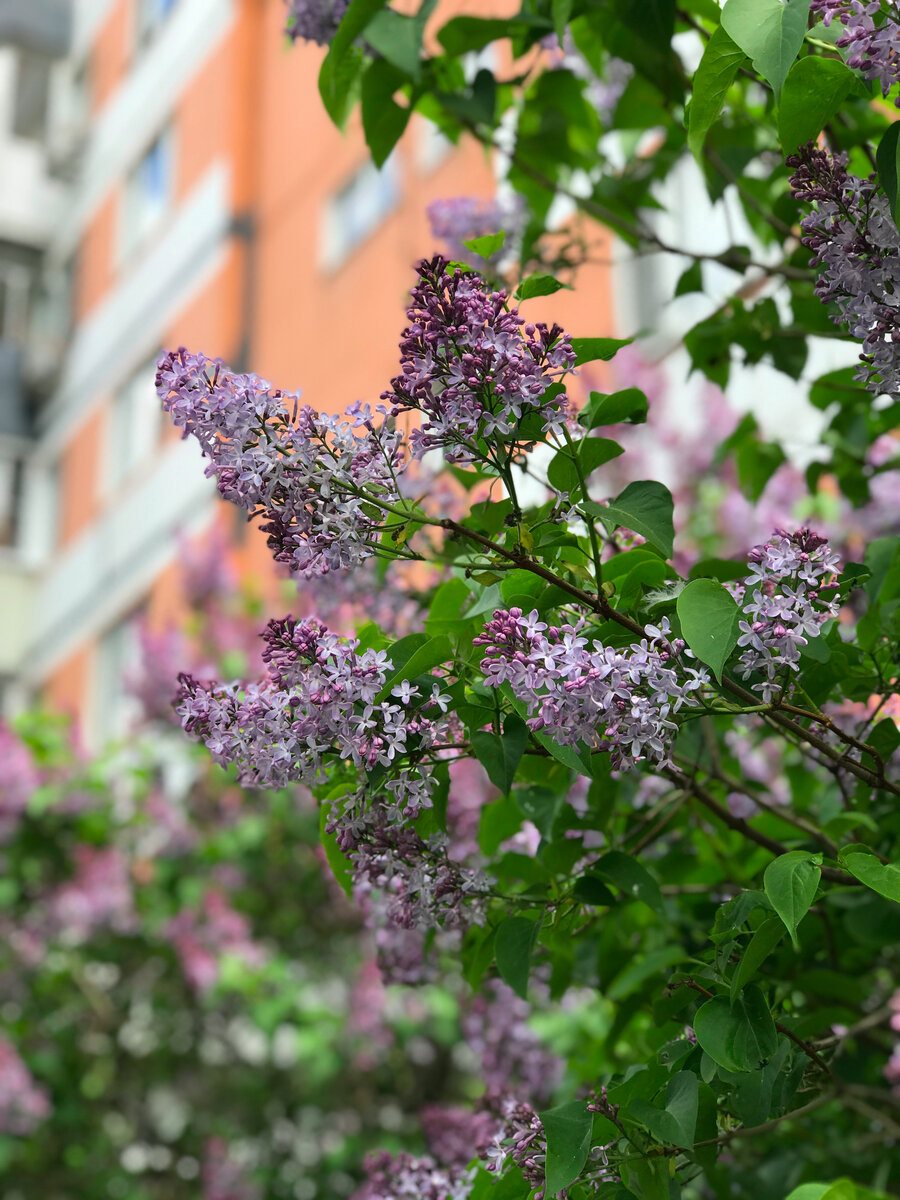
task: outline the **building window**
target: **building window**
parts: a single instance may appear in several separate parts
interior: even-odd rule
[[[400,197],[399,163],[393,154],[379,171],[370,160],[366,162],[340,191],[327,201],[323,217],[321,252],[321,262],[324,270],[335,271],[357,247],[367,239],[397,205]]]
[[[28,313],[32,280],[31,273],[23,264],[0,261],[0,340],[21,345],[25,339],[28,322]]]
[[[0,455],[0,548],[14,548],[18,543],[19,521],[21,499],[23,468],[24,464],[21,458]]]
[[[153,143],[126,180],[123,207],[122,238],[123,255],[127,256],[139,246],[159,223],[170,205],[173,189],[173,160],[171,131],[166,131]]]
[[[158,448],[163,421],[163,414],[155,388],[155,363],[151,360],[132,375],[114,398],[112,409],[108,442],[108,458],[107,479],[110,490],[116,489]]]
[[[136,7],[135,18],[135,43],[138,51],[151,43],[177,4],[178,0],[135,0]]]
[[[18,64],[13,116],[13,135],[35,141],[43,141],[46,130],[52,61],[48,56],[22,48],[18,53]]]

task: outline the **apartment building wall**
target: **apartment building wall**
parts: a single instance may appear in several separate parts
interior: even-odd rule
[[[471,140],[452,150],[425,121],[415,120],[384,170],[375,172],[356,124],[343,136],[332,127],[315,87],[321,50],[285,42],[283,0],[76,0],[72,77],[84,88],[87,119],[81,168],[72,202],[54,233],[49,256],[72,274],[74,326],[54,395],[44,414],[27,482],[31,520],[26,542],[39,575],[20,675],[24,688],[78,714],[97,739],[117,724],[130,617],[143,607],[161,621],[179,604],[173,569],[179,535],[200,533],[216,520],[228,530],[241,570],[272,578],[264,540],[218,501],[194,447],[167,429],[152,389],[152,364],[160,347],[185,344],[303,392],[307,402],[332,412],[357,399],[375,400],[394,372],[412,263],[433,251],[425,209],[436,196],[494,193],[494,165]],[[612,330],[607,272],[601,268],[582,279],[577,298],[566,294],[532,304],[534,318],[562,315],[577,335]]]

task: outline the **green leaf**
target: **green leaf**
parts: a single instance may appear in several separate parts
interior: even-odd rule
[[[354,44],[356,39],[377,13],[386,6],[388,0],[352,0],[339,25],[320,70],[318,84],[323,104],[336,125],[342,128],[355,99],[353,85],[364,64],[363,55]]]
[[[540,296],[550,295],[569,286],[563,283],[551,275],[536,273],[525,278],[516,290],[515,297],[521,301]]]
[[[727,93],[740,67],[746,60],[746,54],[732,39],[720,24],[714,31],[707,44],[693,80],[692,100],[687,112],[688,130],[688,146],[694,156],[703,165],[701,157],[707,133],[719,117]]]
[[[329,865],[335,878],[348,897],[352,897],[353,879],[352,863],[344,854],[339,845],[335,834],[327,831],[326,827],[330,819],[332,804],[326,800],[321,803],[319,813],[319,836]]]
[[[533,823],[545,840],[552,840],[554,825],[563,803],[564,795],[549,788],[536,785],[517,789],[512,793],[521,814]]]
[[[681,1071],[673,1076],[667,1087],[666,1096],[666,1110],[675,1120],[680,1135],[675,1144],[687,1148],[692,1148],[696,1126],[698,1111],[698,1077],[691,1071]]]
[[[632,387],[610,394],[591,392],[588,403],[582,408],[578,415],[578,422],[585,428],[591,430],[600,426],[607,426],[627,421],[631,423],[643,423],[647,420],[648,404],[647,397],[639,388]]]
[[[900,143],[900,126],[895,122],[890,124],[880,140],[876,153],[876,163],[880,182],[889,201],[892,215],[895,225],[900,224],[900,153],[897,148]]]
[[[754,933],[732,978],[730,998],[733,1003],[744,986],[748,983],[771,952],[785,935],[785,925],[777,914],[765,919]]]
[[[590,338],[582,338],[572,337],[571,343],[576,356],[576,365],[598,360],[607,361],[611,360],[620,349],[633,342],[633,338],[621,339],[596,337]]]
[[[528,727],[520,717],[513,714],[508,716],[504,722],[502,735],[487,731],[475,731],[470,736],[470,741],[476,756],[484,767],[492,783],[505,794],[509,793],[528,740]]]
[[[590,437],[560,449],[551,461],[547,470],[548,481],[558,491],[572,495],[580,490],[579,474],[572,456],[576,454],[581,467],[581,471],[585,478],[602,465],[623,453],[623,447],[610,439]]]
[[[488,234],[473,238],[464,242],[465,247],[474,253],[485,259],[489,258],[503,247],[506,237],[504,230],[492,234]]]
[[[527,999],[527,987],[531,963],[531,956],[540,928],[540,921],[520,916],[507,917],[498,927],[494,941],[495,960],[499,974],[512,990],[523,999]]]
[[[573,0],[551,0],[551,14],[553,21],[556,34],[559,41],[562,44],[564,40],[567,26],[570,19],[573,7]]]
[[[846,1178],[829,1183],[810,1182],[802,1184],[791,1191],[785,1200],[891,1200],[886,1193],[873,1191]]]
[[[619,851],[610,851],[590,866],[591,874],[596,875],[618,887],[622,892],[645,903],[659,913],[663,913],[663,903],[662,896],[658,883],[643,866],[630,856]]]
[[[482,49],[489,44],[510,34],[510,22],[505,19],[482,19],[474,17],[460,16],[449,21],[438,31],[437,38],[449,55],[456,56]]]
[[[363,129],[366,142],[376,166],[383,166],[405,129],[411,114],[411,108],[398,105],[392,97],[404,79],[400,71],[383,57],[372,61],[362,78],[361,95],[361,110]]]
[[[810,907],[815,896],[821,875],[822,854],[811,854],[805,851],[792,851],[779,857],[769,864],[764,874],[764,889],[773,907],[786,926],[795,947],[799,946],[796,933],[799,923]]]
[[[573,886],[572,893],[573,897],[583,904],[608,907],[615,903],[615,896],[604,883],[590,874],[585,874],[576,880]]]
[[[794,152],[798,147],[815,138],[841,105],[851,90],[858,86],[856,78],[847,66],[839,60],[815,55],[808,55],[798,60],[789,71],[783,87],[778,113],[778,135],[785,154]]]
[[[756,1070],[777,1050],[777,1033],[765,999],[757,987],[752,984],[745,988],[733,1005],[723,996],[712,997],[695,1012],[693,1026],[699,1045],[719,1066],[734,1072]]]
[[[711,668],[717,680],[721,682],[723,669],[738,640],[741,611],[730,593],[715,579],[699,578],[689,581],[677,598],[676,607],[684,639],[699,660]]]
[[[883,864],[868,848],[861,844],[851,844],[840,850],[839,861],[852,875],[867,887],[888,899],[900,903],[900,865],[893,863]]]
[[[628,485],[623,492],[605,507],[589,501],[584,504],[585,511],[601,519],[610,529],[621,525],[641,535],[667,558],[673,554],[674,532],[673,516],[674,506],[671,494],[663,484],[655,481],[637,481]]]
[[[753,62],[753,66],[772,86],[777,100],[790,68],[797,56],[806,33],[809,5],[809,0],[735,0],[728,0],[722,12],[721,25],[729,36]]]
[[[547,1140],[547,1152],[545,1168],[545,1194],[549,1197],[555,1196],[562,1190],[570,1186],[580,1175],[585,1165],[590,1149],[594,1115],[588,1111],[586,1102],[582,1100],[573,1100],[540,1113],[539,1117],[544,1127]]]
[[[377,13],[365,28],[365,42],[386,60],[412,79],[417,79],[421,73],[421,60],[422,38],[425,24],[437,0],[425,0],[418,13],[413,16],[405,16],[391,9],[385,9]]]
[[[387,679],[376,699],[380,701],[386,699],[390,694],[393,687],[402,681],[411,679],[453,659],[453,650],[448,638],[443,635],[432,639],[425,634],[412,634],[394,644],[389,651],[389,657],[393,664],[393,672]]]
[[[675,297],[695,292],[703,292],[703,283],[701,263],[697,261],[685,270],[679,278],[674,293]]]

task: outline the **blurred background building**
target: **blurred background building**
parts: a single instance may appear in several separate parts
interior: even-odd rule
[[[215,521],[224,524],[242,570],[262,576],[272,571],[264,543],[238,512],[219,504],[194,447],[168,429],[152,384],[160,347],[187,344],[302,393],[312,405],[333,411],[358,398],[375,401],[394,373],[411,263],[435,250],[425,209],[434,198],[462,193],[491,196],[496,186],[493,164],[471,140],[455,149],[425,120],[414,120],[386,167],[375,170],[355,123],[343,137],[330,123],[316,92],[321,49],[286,42],[284,0],[0,0],[0,607],[0,706],[8,710],[36,697],[77,714],[90,742],[123,730],[128,713],[123,678],[134,651],[136,616],[162,614],[178,601],[173,568],[181,535],[199,535]],[[574,332],[611,331],[605,268],[598,272],[588,316]]]

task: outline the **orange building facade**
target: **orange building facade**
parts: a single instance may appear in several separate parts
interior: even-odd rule
[[[141,610],[162,621],[178,602],[174,578],[179,536],[200,536],[217,520],[229,531],[240,568],[263,576],[271,571],[264,541],[218,501],[192,441],[181,441],[166,425],[152,387],[153,365],[161,347],[184,344],[301,392],[311,405],[334,412],[355,399],[375,401],[394,373],[412,263],[435,250],[425,209],[435,197],[494,195],[496,166],[472,140],[453,148],[424,120],[414,119],[390,161],[377,172],[354,121],[344,136],[332,126],[319,100],[316,81],[322,50],[285,41],[283,0],[77,0],[74,33],[74,76],[86,91],[87,125],[79,182],[47,254],[72,277],[72,333],[55,392],[44,409],[24,488],[34,586],[19,673],[21,692],[75,713],[94,743],[117,729],[130,627]],[[579,290],[534,303],[534,319],[552,314],[577,334],[612,333],[609,271],[599,267],[581,278]]]

